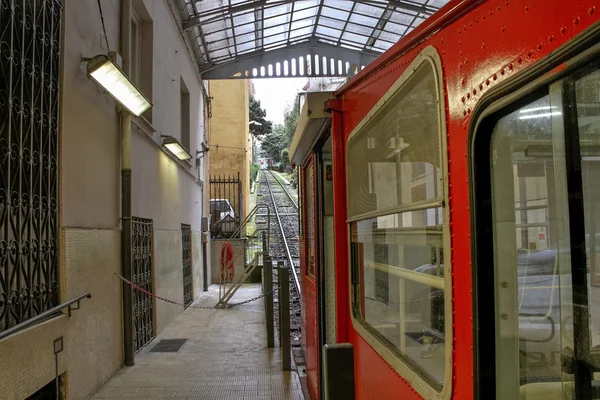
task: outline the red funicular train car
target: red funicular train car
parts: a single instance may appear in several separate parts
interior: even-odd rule
[[[534,0],[470,1],[451,1],[336,92],[309,94],[290,152],[300,174],[301,216],[302,329],[309,391],[313,399],[325,398],[336,377],[323,348],[338,343],[353,348],[353,392],[356,399],[600,399],[600,3],[596,0]]]

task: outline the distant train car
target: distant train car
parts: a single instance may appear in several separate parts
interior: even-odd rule
[[[260,169],[268,169],[272,168],[273,163],[271,158],[260,158],[259,161]]]
[[[466,1],[452,0],[336,92],[308,94],[290,150],[290,162],[298,167],[301,216],[302,345],[305,353],[309,393],[313,400],[323,399],[332,382],[343,378],[325,364],[324,345],[343,344],[353,347],[354,391],[355,399],[600,399],[600,103],[600,7],[594,0]]]

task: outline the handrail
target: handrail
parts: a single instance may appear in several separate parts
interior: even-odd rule
[[[6,330],[0,332],[0,340],[1,340],[32,325],[45,319],[61,311],[66,308],[68,308],[68,313],[70,317],[71,311],[79,309],[79,303],[81,299],[87,298],[91,298],[91,294],[88,292],[86,292],[61,304],[43,312]],[[77,303],[77,308],[71,308],[71,304]]]

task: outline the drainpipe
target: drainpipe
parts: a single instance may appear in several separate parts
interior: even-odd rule
[[[131,115],[125,108],[121,108],[121,197],[122,249],[122,274],[127,280],[132,281],[132,229],[131,190]],[[133,297],[132,288],[123,282],[123,338],[124,360],[125,366],[134,366],[133,336]],[[123,61],[123,69],[126,75],[130,77],[131,17],[131,0],[121,0],[121,54]]]

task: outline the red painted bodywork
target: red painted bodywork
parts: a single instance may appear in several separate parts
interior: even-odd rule
[[[350,318],[349,289],[349,256],[346,194],[345,149],[348,136],[424,48],[434,46],[442,61],[447,127],[452,278],[453,330],[452,381],[445,384],[452,386],[452,399],[473,399],[473,329],[469,186],[467,158],[467,136],[472,110],[486,92],[541,60],[599,20],[600,10],[597,0],[541,0],[463,1],[455,0],[448,4],[362,71],[335,94],[337,98],[329,103],[332,119],[333,168],[334,184],[334,212],[337,318],[337,342],[351,342],[355,347],[356,399],[416,399],[421,398],[406,380],[395,372],[354,329]],[[316,292],[314,297],[303,295],[306,330],[317,323]],[[317,356],[317,342],[306,338],[305,346],[306,358]],[[304,294],[315,287],[305,279]],[[310,392],[313,400],[319,399],[314,388]]]
[[[318,398],[319,389],[318,348],[318,317],[317,288],[315,278],[318,274],[319,263],[316,255],[317,247],[315,242],[312,243],[314,250],[315,264],[314,277],[308,273],[308,257],[310,256],[308,252],[309,241],[308,234],[308,224],[311,224],[314,230],[316,239],[317,221],[313,216],[309,216],[305,211],[303,220],[304,226],[304,238],[301,244],[304,255],[301,269],[303,312],[302,340],[306,350],[305,355],[305,363],[307,375],[307,385],[312,398]],[[303,177],[304,181],[302,198],[304,203],[303,210],[307,211],[306,202],[310,200],[306,197],[306,188],[308,171],[312,171],[313,180],[312,185],[313,200],[316,200],[316,189],[315,185],[316,179],[312,155],[308,160],[303,169]]]

